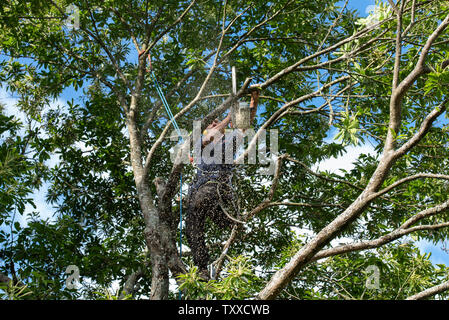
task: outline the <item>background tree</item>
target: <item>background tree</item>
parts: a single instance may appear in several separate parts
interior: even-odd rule
[[[56,219],[42,222],[37,215],[11,240],[2,240],[10,261],[1,266],[4,274],[11,274],[7,266],[14,265],[23,280],[39,298],[95,297],[99,287],[107,287],[118,280],[125,294],[161,299],[173,298],[169,278],[177,279],[191,297],[192,291],[225,297],[236,276],[234,265],[242,262],[253,286],[247,287],[240,280],[236,299],[254,295],[261,299],[286,298],[405,298],[446,281],[446,268],[433,266],[411,246],[393,242],[409,235],[433,241],[445,240],[447,223],[447,123],[441,119],[446,110],[449,8],[445,1],[406,0],[378,5],[369,17],[361,19],[344,3],[337,6],[337,1],[222,2],[218,1],[48,1],[9,1],[0,5],[2,53],[6,56],[0,76],[7,88],[19,96],[19,106],[41,125],[33,152],[45,151],[59,155],[60,161],[46,177],[51,184],[47,200],[58,208]],[[223,277],[209,284],[189,281],[189,255],[180,258],[177,243],[179,201],[177,197],[180,172],[188,183],[192,178],[194,167],[170,161],[170,151],[177,143],[168,139],[172,127],[147,71],[147,53],[151,54],[152,67],[180,126],[191,132],[193,120],[200,119],[203,129],[213,118],[222,116],[237,99],[247,100],[252,89],[261,90],[256,139],[265,129],[279,129],[279,152],[274,176],[267,180],[259,165],[239,166],[237,185],[246,224],[227,233],[208,227],[208,243]],[[377,156],[361,154],[351,171],[340,174],[312,170],[321,161],[344,153],[350,144],[373,143]],[[373,261],[383,271],[384,290],[367,293],[362,286],[366,261]],[[78,265],[84,283],[80,291],[65,288],[65,270],[68,265]],[[68,87],[78,99],[64,108],[48,108],[49,103]],[[237,95],[231,95],[230,66],[236,66],[240,82]],[[7,218],[20,203],[15,199],[1,214]],[[252,274],[247,260],[241,257],[226,263],[227,256],[236,257],[247,256],[256,271]],[[336,290],[325,284],[328,280],[341,284]],[[337,141],[327,137],[338,129]],[[446,289],[443,284],[431,293],[435,294]],[[67,27],[67,18],[74,18],[71,27]],[[308,229],[308,238],[297,232]]]

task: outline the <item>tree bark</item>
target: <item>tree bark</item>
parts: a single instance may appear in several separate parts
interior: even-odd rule
[[[401,124],[401,115],[402,100],[408,90],[412,85],[421,75],[425,73],[425,60],[432,45],[435,40],[446,28],[449,24],[449,14],[435,30],[427,40],[425,44],[413,71],[408,74],[403,81],[398,84],[399,79],[394,80],[390,102],[390,111],[389,128],[386,139],[384,149],[377,167],[364,190],[349,207],[316,235],[314,239],[309,242],[296,253],[287,264],[287,265],[275,273],[266,286],[259,293],[255,298],[262,299],[274,299],[305,265],[309,263],[318,252],[341,232],[348,225],[360,216],[365,209],[378,195],[376,194],[387,176],[391,168],[394,164],[403,154],[400,149],[395,151],[396,141],[396,136]],[[421,127],[417,134],[408,141],[404,146],[411,144],[410,148],[420,140],[421,140],[433,122],[442,112],[445,108],[439,108],[430,113],[422,123]],[[399,74],[399,63],[396,63],[394,72]],[[397,46],[401,46],[401,41],[397,41]],[[401,51],[396,48],[397,53]]]
[[[172,223],[171,210],[171,206],[166,203],[160,204],[157,208],[151,193],[149,178],[147,175],[142,158],[141,136],[139,131],[136,119],[138,112],[138,104],[144,79],[145,71],[145,56],[141,55],[139,62],[139,69],[136,84],[132,94],[129,108],[123,107],[127,111],[127,126],[129,134],[130,146],[130,155],[131,161],[137,193],[145,224],[144,235],[145,241],[150,253],[152,280],[150,299],[159,300],[168,299],[169,287],[169,267],[174,275],[184,273],[185,269],[180,258],[176,247],[175,236],[176,226]],[[145,50],[144,46],[141,50]]]
[[[423,299],[428,297],[433,296],[441,292],[449,290],[449,281],[447,281],[439,285],[437,285],[412,296],[409,297],[405,300],[416,300]]]

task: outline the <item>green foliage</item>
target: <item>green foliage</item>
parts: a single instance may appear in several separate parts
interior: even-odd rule
[[[13,116],[6,116],[3,112],[3,106],[0,106],[0,174],[1,178],[0,183],[0,222],[4,220],[9,212],[16,210],[22,214],[27,204],[34,206],[32,200],[27,197],[32,190],[41,185],[41,180],[45,173],[45,168],[42,163],[46,158],[46,151],[36,154],[37,161],[29,158],[25,155],[29,144],[38,142],[35,132],[29,131],[22,135],[18,133],[23,129],[23,125]]]
[[[351,114],[348,112],[342,112],[341,117],[342,115],[342,121],[338,125],[339,131],[334,138],[337,141],[342,141],[343,145],[349,145],[347,144],[357,145],[363,143],[363,139],[359,139],[359,123],[357,119],[357,114]]]
[[[437,69],[433,72],[428,75],[428,78],[424,87],[426,95],[432,94],[434,99],[441,100],[447,93],[447,88],[449,85],[449,70],[442,70],[441,67],[437,67]]]
[[[26,285],[20,284],[19,283],[15,284],[11,281],[7,284],[4,284],[0,285],[0,300],[23,300],[27,298],[29,296],[33,294]]]
[[[221,280],[214,280],[204,281],[199,274],[197,267],[191,266],[187,273],[179,276],[178,279],[182,283],[180,289],[183,293],[184,299],[201,299],[210,300],[214,299],[223,300],[240,300],[250,298],[256,293],[260,283],[260,279],[254,274],[253,267],[247,257],[239,256],[235,258],[231,258],[227,264]]]
[[[0,111],[0,273],[10,273],[12,264],[18,276],[33,293],[26,296],[18,289],[3,297],[47,299],[118,299],[121,295],[109,291],[113,283],[121,287],[134,269],[145,268],[132,298],[147,297],[151,289],[151,275],[144,237],[144,223],[129,156],[130,151],[126,116],[119,105],[121,93],[128,104],[137,76],[137,56],[131,36],[140,41],[148,33],[150,37],[152,68],[175,114],[195,98],[215,58],[214,54],[221,37],[224,1],[197,1],[182,22],[175,23],[191,1],[93,0],[88,2],[59,0],[51,2],[13,0],[0,2],[0,80],[3,88],[17,97],[15,106],[8,106],[27,115],[22,123]],[[241,236],[229,249],[232,257],[219,280],[203,282],[193,266],[181,279],[186,299],[244,299],[252,297],[309,239],[332,221],[357,198],[373,174],[388,130],[389,106],[394,63],[396,20],[386,1],[378,1],[373,12],[364,18],[335,0],[286,1],[227,1],[225,22],[229,27],[217,59],[219,66],[211,76],[200,101],[178,119],[179,126],[191,132],[193,120],[202,118],[220,104],[231,89],[230,66],[237,66],[239,87],[245,78],[252,78],[251,84],[261,83],[297,62],[328,48],[378,21],[387,22],[352,41],[311,59],[263,90],[255,130],[274,115],[284,104],[311,93],[343,75],[350,75],[350,81],[324,90],[322,95],[290,106],[283,115],[271,123],[270,128],[279,130],[279,154],[288,154],[302,163],[285,161],[273,201],[297,204],[268,206],[246,224]],[[285,299],[401,299],[444,280],[447,270],[442,266],[435,266],[413,246],[394,244],[382,249],[343,255],[309,265],[282,294]],[[355,241],[374,239],[394,230],[410,217],[447,199],[449,186],[445,180],[415,179],[372,201],[361,217],[341,232],[340,236]],[[395,136],[398,147],[415,134],[426,115],[447,96],[448,72],[442,65],[448,58],[447,31],[435,43],[426,61],[431,71],[419,78],[403,99],[402,124]],[[412,151],[393,165],[383,187],[388,186],[410,175],[423,172],[449,174],[449,141],[447,120],[436,124]],[[402,80],[415,66],[423,44],[447,13],[447,1],[417,1],[413,25],[405,36],[399,76]],[[135,117],[142,138],[141,152],[147,154],[164,129],[168,116],[158,105],[158,95],[150,79],[146,76]],[[249,212],[266,198],[270,188],[269,177],[260,174],[259,165],[240,166],[236,185],[243,212]],[[352,169],[335,173],[310,171],[325,160],[344,155],[355,146],[370,146],[375,151],[358,155]],[[154,154],[147,179],[169,176],[172,168],[169,151],[175,143],[165,139]],[[229,233],[208,224],[207,241],[212,257],[218,256]],[[54,216],[43,219],[30,195],[48,184],[46,200],[56,211]],[[366,268],[374,264],[381,269],[381,290],[365,290]],[[67,265],[78,265],[81,276],[80,290],[68,290],[65,286]],[[81,29],[68,28],[62,14],[70,3],[78,8]],[[414,238],[436,242],[447,239],[447,229],[432,232],[416,232]],[[426,218],[421,224],[435,224],[449,220],[449,212]],[[183,181],[192,182],[195,170],[191,165],[183,169]],[[403,19],[403,28],[409,26],[412,20],[409,0]],[[61,107],[54,100],[67,95],[76,98]],[[155,187],[150,184],[155,207],[160,206]],[[178,201],[172,201],[173,216],[178,216]],[[123,76],[117,73],[116,64],[121,68]],[[51,159],[57,163],[48,168]]]
[[[106,288],[102,288],[102,290],[100,291],[94,292],[98,297],[99,298],[94,300],[130,300],[132,299],[132,295],[128,294],[123,296],[117,291],[115,294],[110,290]]]
[[[429,259],[431,254],[422,254],[419,249],[412,244],[406,242],[402,244],[398,243],[388,245],[370,252],[345,254],[329,258],[310,266],[300,274],[297,280],[293,281],[283,293],[282,297],[292,299],[379,300],[401,300],[447,280],[449,268],[444,265],[433,265]],[[372,266],[379,269],[378,288],[366,284],[372,280],[373,273],[369,271]],[[437,299],[447,299],[448,293],[441,293]]]

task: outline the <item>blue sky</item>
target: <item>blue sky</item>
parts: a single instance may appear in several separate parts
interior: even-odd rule
[[[375,5],[375,1],[373,0],[350,0],[348,3],[348,7],[352,8],[357,9],[360,15],[366,15],[366,8],[371,5]],[[343,1],[339,2],[343,4],[345,2]]]

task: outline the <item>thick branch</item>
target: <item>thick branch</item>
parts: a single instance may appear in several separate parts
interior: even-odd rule
[[[434,230],[449,227],[449,222],[446,222],[434,225],[420,225],[413,227],[411,226],[426,218],[445,212],[449,211],[449,200],[448,200],[434,207],[423,210],[411,217],[395,230],[381,237],[374,240],[354,243],[342,245],[337,247],[320,251],[310,261],[315,261],[324,258],[350,252],[376,248],[393,241],[413,232],[428,230]]]
[[[190,110],[200,99],[211,77],[218,65],[218,55],[219,55],[226,31],[224,27],[225,15],[226,14],[224,11],[223,22],[223,28],[221,37],[215,55],[214,61],[208,73],[196,95],[194,99],[189,103],[180,111],[174,116],[175,120]],[[173,120],[169,120],[165,126],[162,132],[159,137],[153,145],[149,151],[146,158],[144,168],[145,174],[147,174],[152,157],[157,147],[161,144],[169,130]]]
[[[406,300],[417,300],[422,299],[433,296],[444,291],[449,290],[449,281],[447,281],[443,283],[430,288],[423,291],[419,293],[406,298]]]
[[[138,271],[134,272],[128,276],[123,288],[122,292],[120,293],[120,297],[121,299],[125,298],[125,296],[129,295],[133,295],[135,290],[136,284],[139,279],[143,274],[143,270],[139,267]]]
[[[0,284],[5,285],[7,285],[13,280],[10,278],[6,275],[2,273],[0,273]]]
[[[447,104],[449,102],[449,98],[444,101],[437,107],[433,111],[429,113],[421,124],[420,129],[405,143],[398,149],[394,153],[394,158],[399,158],[420,142],[427,133],[436,119],[446,110]]]
[[[414,227],[406,229],[400,228],[388,234],[374,240],[353,243],[344,245],[329,249],[323,250],[317,253],[310,261],[316,261],[328,257],[356,251],[371,249],[376,248],[391,242],[411,233],[418,231],[424,231],[435,230],[449,227],[449,222],[433,225],[421,225]]]
[[[422,50],[417,63],[414,68],[406,78],[395,87],[393,87],[390,103],[390,115],[389,128],[385,144],[385,151],[390,153],[394,149],[398,132],[401,125],[401,110],[402,100],[405,95],[414,82],[422,75],[426,72],[425,61],[432,45],[437,38],[442,34],[449,24],[449,16],[449,14],[428,38]]]
[[[449,175],[436,174],[426,173],[420,173],[418,174],[412,175],[397,181],[376,193],[376,197],[384,194],[401,185],[407,182],[423,178],[429,178],[440,179],[449,180]]]

